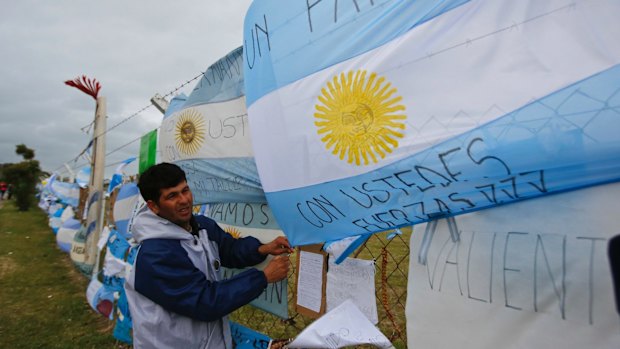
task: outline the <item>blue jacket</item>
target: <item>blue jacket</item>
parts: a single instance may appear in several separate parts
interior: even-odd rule
[[[226,280],[221,280],[220,267],[241,268],[258,264],[266,258],[258,253],[260,242],[254,238],[235,239],[220,228],[215,221],[203,216],[196,216],[192,223],[193,228],[191,233],[171,222],[156,215],[145,207],[138,213],[132,228],[132,234],[140,245],[134,266],[128,276],[125,285],[130,311],[133,322],[134,348],[233,348],[227,315],[260,295],[267,283],[264,273],[256,269],[249,269]]]

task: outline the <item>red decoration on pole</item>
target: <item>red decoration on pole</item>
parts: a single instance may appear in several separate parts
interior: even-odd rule
[[[65,81],[65,84],[74,87],[91,96],[96,100],[101,87],[100,83],[93,79],[92,80],[83,75],[82,74],[81,81],[79,76],[73,80],[69,80]]]

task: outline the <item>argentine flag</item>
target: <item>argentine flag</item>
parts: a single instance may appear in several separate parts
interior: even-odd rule
[[[82,167],[78,172],[75,179],[76,182],[80,188],[87,188],[89,184],[90,180],[91,172],[91,168],[89,167]]]
[[[113,207],[113,218],[115,229],[119,234],[119,235],[125,239],[131,238],[131,233],[130,229],[131,223],[138,210],[143,204],[143,201],[136,183],[126,183],[121,186],[115,198],[115,201]]]
[[[56,241],[59,249],[66,253],[70,253],[72,244],[74,237],[81,226],[79,220],[72,218],[70,218],[62,224],[58,231],[56,235]]]
[[[78,206],[79,196],[79,187],[76,183],[72,183],[64,182],[57,180],[57,176],[53,175],[50,180],[48,186],[50,192],[64,204],[76,207]]]
[[[619,0],[581,0],[515,1],[504,0],[388,1],[337,2],[329,1],[293,1],[284,6],[278,1],[256,0],[246,14],[244,30],[244,63],[248,116],[257,168],[268,202],[292,244],[302,245],[391,229],[546,195],[620,180],[620,41]]]
[[[109,195],[118,187],[123,184],[124,171],[125,167],[136,159],[136,157],[131,157],[121,162],[117,167],[109,183],[107,191],[107,195]]]
[[[262,203],[266,202],[260,183],[254,161],[247,122],[247,113],[243,83],[243,69],[242,48],[239,47],[210,66],[183,105],[174,105],[174,112],[165,114],[160,130],[159,148],[163,162],[171,162],[180,166],[186,173],[196,204],[219,202],[249,202]]]

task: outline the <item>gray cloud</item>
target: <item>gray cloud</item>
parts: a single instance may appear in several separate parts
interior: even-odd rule
[[[76,157],[92,138],[92,127],[89,134],[80,129],[92,123],[95,110],[95,100],[74,88],[64,85],[64,81],[84,74],[99,81],[102,85],[101,95],[107,99],[107,128],[113,126],[149,104],[154,93],[166,94],[196,76],[219,58],[242,44],[243,18],[252,0],[219,1],[210,0],[164,1],[160,0],[134,1],[109,0],[98,2],[59,0],[47,2],[43,1],[23,0],[5,3],[0,14],[0,45],[3,49],[0,67],[0,163],[18,162],[22,159],[15,154],[15,145],[22,143],[33,149],[44,170],[66,172],[63,164]],[[106,133],[106,153],[113,152],[106,158],[108,178],[115,168],[112,164],[138,154],[140,140],[119,148],[160,125],[162,115],[153,106]],[[192,82],[178,91],[189,94],[196,83]],[[84,158],[68,164],[73,167],[85,163]],[[128,173],[137,172],[137,165],[126,168]]]

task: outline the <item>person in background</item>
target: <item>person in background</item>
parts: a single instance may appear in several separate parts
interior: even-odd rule
[[[286,279],[289,268],[288,254],[293,251],[286,237],[279,237],[266,244],[261,244],[256,238],[250,237],[235,239],[219,227],[215,221],[204,216],[194,216],[192,211],[193,197],[182,169],[171,163],[160,163],[149,168],[139,177],[138,188],[147,205],[137,215],[133,223],[132,234],[140,246],[134,265],[127,278],[125,288],[133,324],[133,338],[134,348],[232,348],[232,340],[227,315],[260,295],[268,284]],[[251,267],[227,280],[221,280],[221,267],[242,268],[261,263],[269,255],[275,255],[262,271]]]
[[[3,200],[4,198],[5,193],[7,190],[7,185],[4,181],[0,182],[0,200]]]

